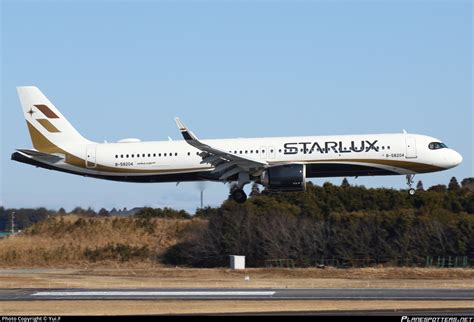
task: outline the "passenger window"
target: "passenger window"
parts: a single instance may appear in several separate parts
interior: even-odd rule
[[[190,152],[188,152],[187,155],[190,156]]]
[[[129,155],[127,153],[126,158],[129,158]]]
[[[166,155],[168,154],[164,153],[164,157],[168,156]]]
[[[179,154],[175,153],[175,157],[176,156]]]

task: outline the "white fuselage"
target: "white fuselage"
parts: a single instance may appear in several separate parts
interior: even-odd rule
[[[284,137],[201,140],[189,130],[179,118],[175,120],[184,140],[174,141],[141,142],[135,139],[129,139],[116,143],[95,143],[83,137],[45,95],[36,86],[21,86],[17,88],[23,112],[34,149],[19,149],[11,155],[13,160],[57,171],[109,180],[139,182],[171,182],[205,180],[226,182],[237,181],[239,189],[251,181],[263,184],[273,190],[291,190],[304,189],[305,178],[312,177],[390,175],[425,173],[449,169],[461,163],[462,156],[433,137],[405,133],[395,134]],[[245,201],[244,191],[237,191],[236,200]]]
[[[301,163],[309,165],[307,177],[346,176],[389,174],[411,174],[444,170],[455,166],[463,160],[458,153],[451,149],[445,148],[433,150],[429,148],[429,144],[438,140],[428,136],[411,134],[379,134],[377,135],[355,135],[255,138],[208,140],[201,140],[205,143],[229,152],[256,160],[264,161],[272,165],[295,163]],[[134,181],[129,177],[200,172],[211,172],[214,167],[202,162],[199,150],[191,146],[184,140],[179,141],[162,141],[92,144],[76,146],[68,151],[86,162],[82,165],[65,163],[57,166],[86,175],[101,175],[113,178],[126,177],[126,181]],[[332,165],[331,170],[324,169],[318,174],[318,165]],[[171,176],[169,181],[175,181]],[[378,174],[377,169],[382,170]]]

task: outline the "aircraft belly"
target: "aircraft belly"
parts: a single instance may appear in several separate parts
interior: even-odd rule
[[[400,173],[386,169],[381,168],[372,166],[362,165],[357,164],[337,163],[316,163],[312,164],[306,164],[306,177],[340,177],[363,176],[386,175],[399,175]]]

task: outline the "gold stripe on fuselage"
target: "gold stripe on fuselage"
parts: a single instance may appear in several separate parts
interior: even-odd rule
[[[378,159],[330,159],[328,160],[298,160],[279,162],[272,162],[277,164],[288,163],[303,163],[307,164],[330,163],[348,163],[352,164],[357,163],[366,163],[370,164],[388,166],[407,170],[419,173],[432,172],[440,171],[445,170],[444,168],[424,163],[409,161],[394,160]]]

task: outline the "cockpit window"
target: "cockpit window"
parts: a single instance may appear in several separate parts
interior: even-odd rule
[[[438,142],[431,142],[428,147],[430,148],[428,149],[434,150],[438,149],[447,148],[447,147],[444,143]]]

